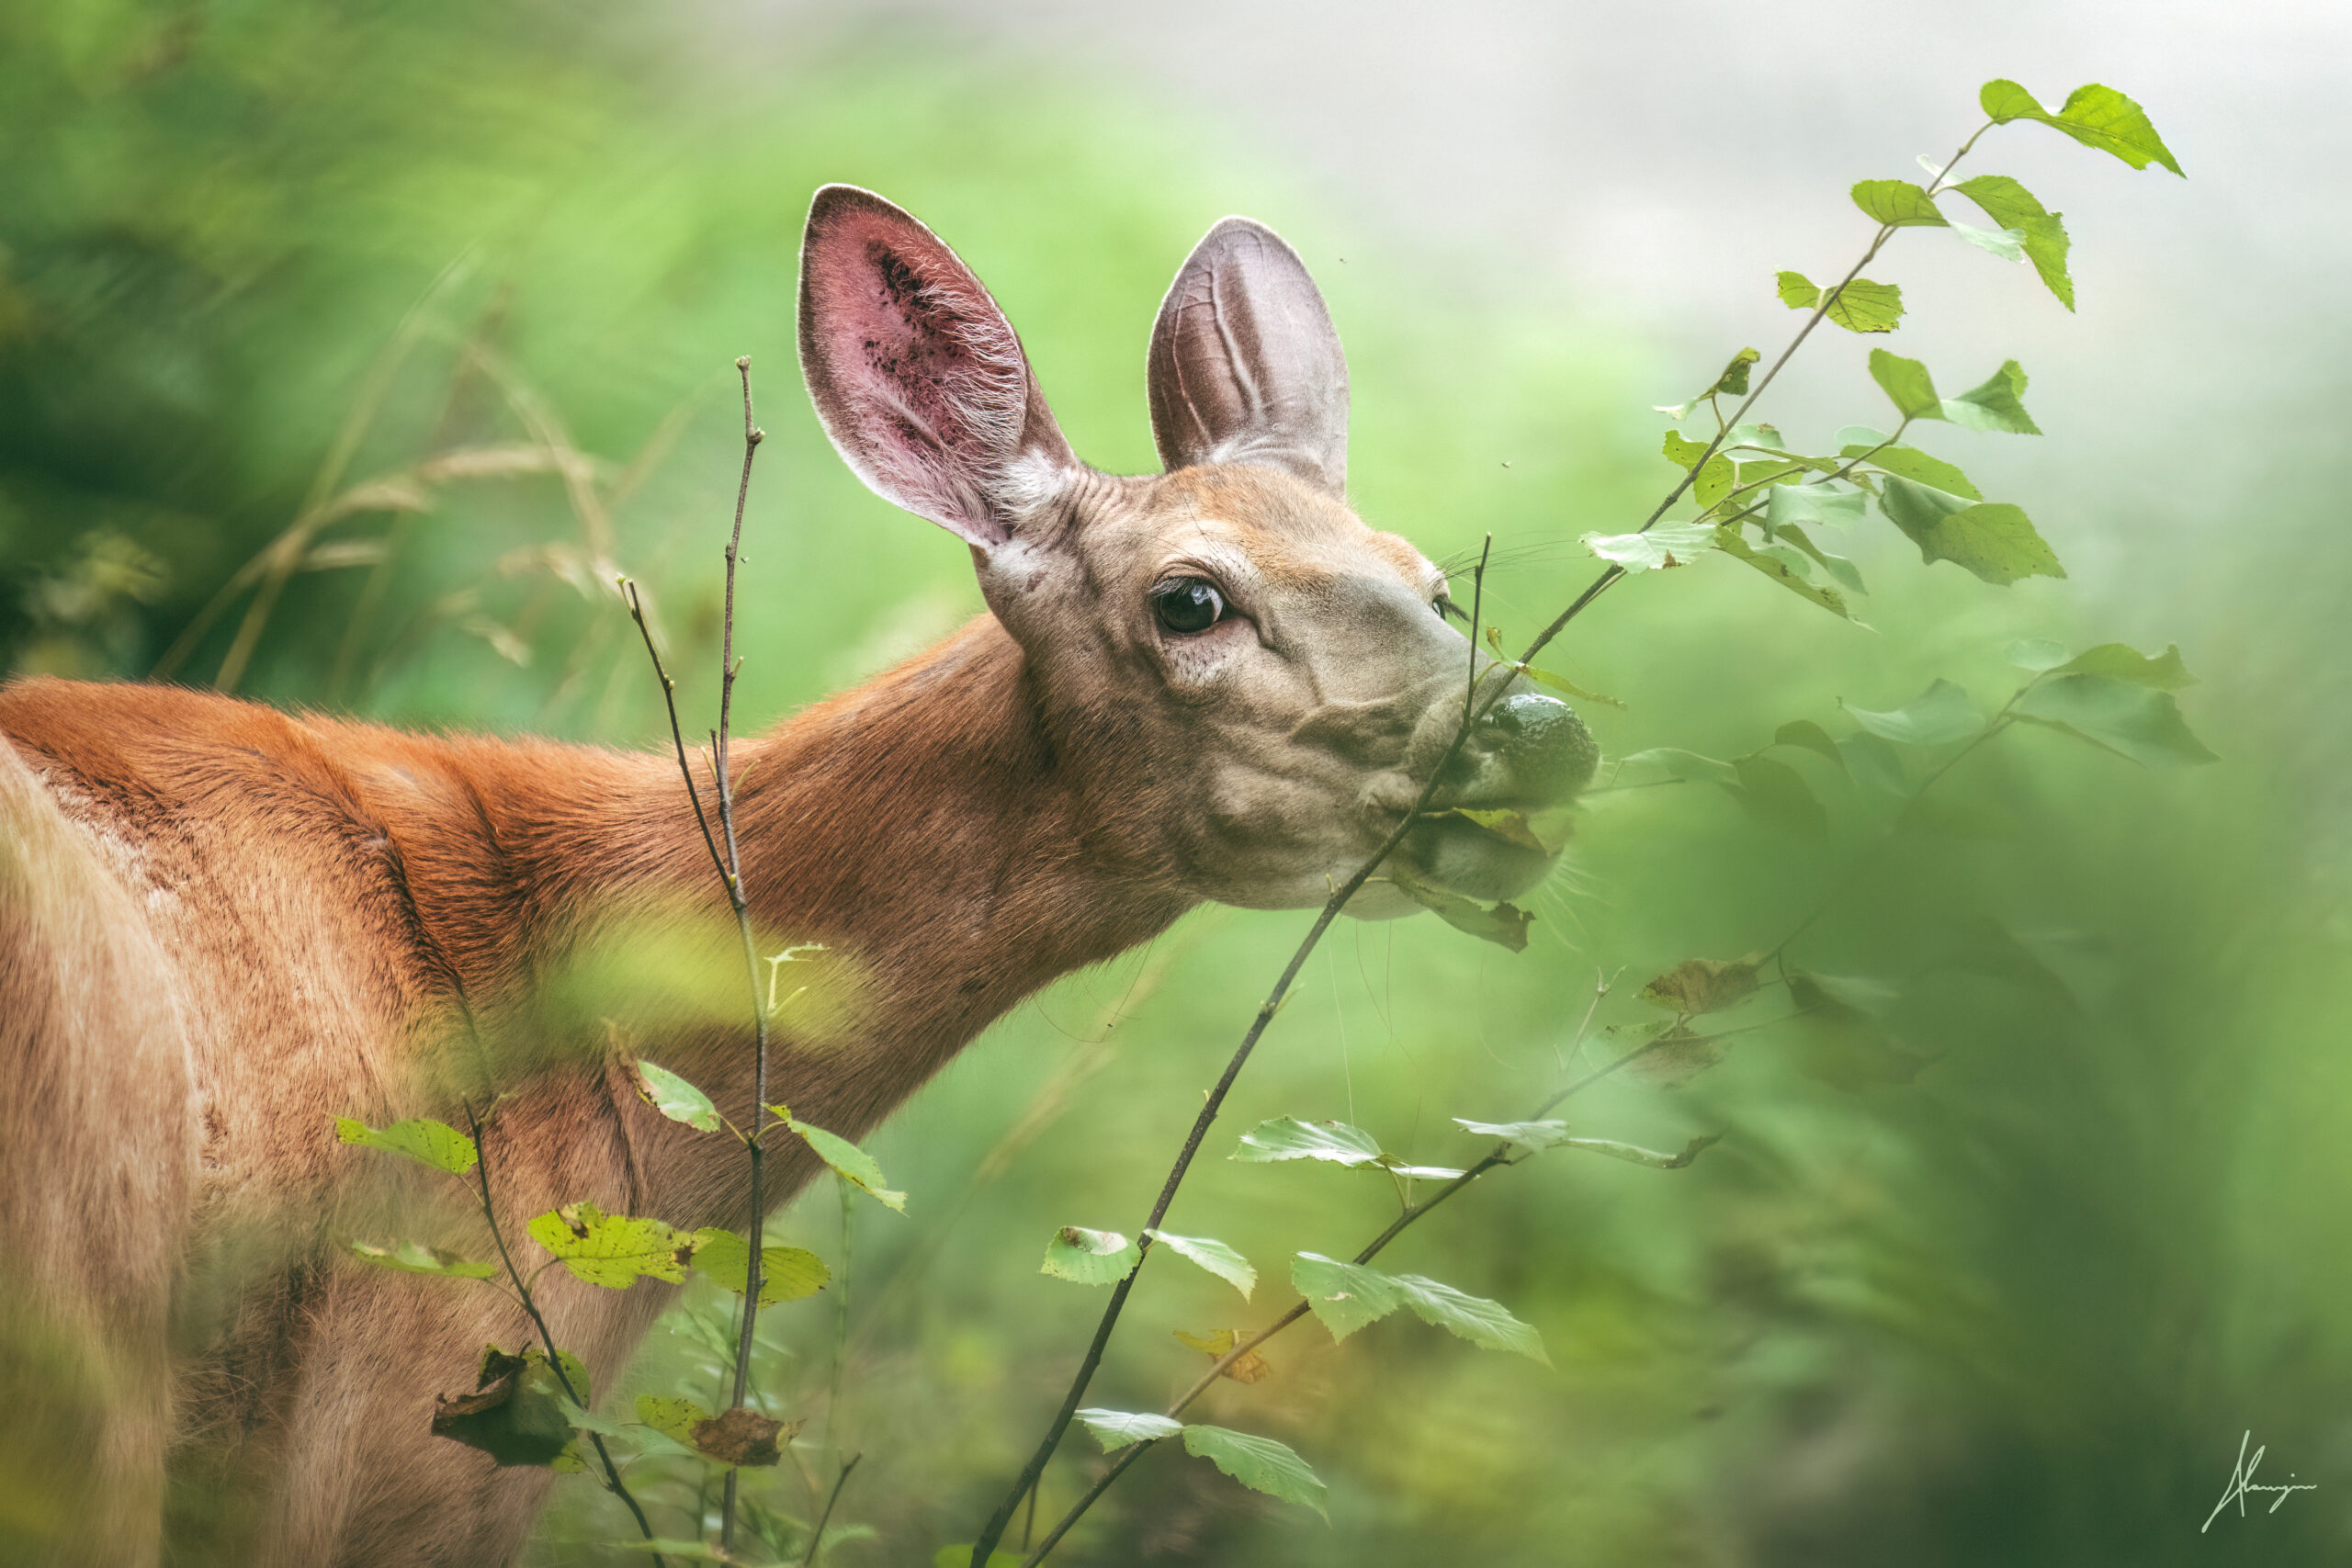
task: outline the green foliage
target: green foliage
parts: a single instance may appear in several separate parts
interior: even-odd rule
[[[2192,765],[2218,760],[2189,730],[2170,692],[2141,682],[2093,673],[2063,673],[2038,682],[2020,695],[2011,709],[2018,718],[2066,732],[2148,766]]]
[[[1132,1271],[1142,1258],[1141,1247],[1120,1233],[1064,1225],[1050,1238],[1039,1271],[1078,1283],[1091,1285],[1114,1284]]]
[[[894,1212],[904,1213],[906,1193],[888,1189],[887,1180],[878,1163],[856,1145],[831,1133],[795,1120],[785,1106],[770,1105],[766,1109],[793,1133],[802,1138],[825,1164],[842,1179]]]
[[[707,1095],[690,1082],[646,1059],[636,1062],[639,1095],[667,1118],[704,1132],[716,1132],[721,1124],[720,1115]]]
[[[1880,499],[1883,512],[1919,547],[1924,562],[1949,560],[1988,582],[2002,586],[2027,576],[2065,577],[2064,570],[2021,508],[2010,503],[1975,502],[1896,477],[1886,479]]]
[[[486,1348],[472,1393],[438,1396],[431,1425],[434,1434],[484,1451],[500,1467],[538,1467],[551,1464],[572,1442],[571,1407],[555,1367],[536,1348],[510,1356],[492,1346]],[[575,1359],[567,1359],[566,1371],[583,1393],[588,1383],[584,1371]]]
[[[1688,563],[1718,542],[1717,531],[1708,524],[1658,524],[1640,533],[1611,535],[1588,533],[1579,541],[1595,556],[1634,572],[1677,567]]]
[[[1415,1275],[1390,1275],[1363,1265],[1338,1261],[1311,1252],[1300,1252],[1293,1261],[1293,1283],[1336,1340],[1344,1340],[1357,1329],[1405,1306],[1426,1323],[1444,1329],[1482,1348],[1517,1353],[1550,1365],[1537,1333],[1493,1301],[1470,1296],[1442,1283]]]
[[[360,1121],[339,1117],[334,1120],[341,1143],[390,1151],[448,1174],[462,1174],[473,1168],[479,1158],[473,1141],[446,1124],[430,1119],[409,1119],[377,1131]]]
[[[1926,367],[1921,362],[1894,355],[1883,349],[1872,349],[1868,361],[1871,375],[1905,420],[1941,417],[1941,404]]]
[[[696,1237],[656,1220],[605,1214],[594,1202],[583,1200],[537,1215],[527,1224],[526,1233],[581,1280],[610,1289],[626,1289],[642,1277],[675,1283],[682,1282],[698,1245]]]
[[[2138,104],[2115,89],[2094,84],[2076,88],[2055,114],[2044,109],[2031,95],[2012,80],[1997,79],[1985,84],[1980,93],[1980,106],[1997,124],[2021,118],[2048,123],[2085,145],[2110,153],[2135,169],[2143,169],[2153,161],[2178,175],[2183,172]]]
[[[810,1296],[825,1287],[832,1278],[827,1265],[813,1253],[795,1247],[762,1246],[762,1285],[758,1305],[765,1307]],[[706,1228],[695,1232],[691,1267],[711,1277],[719,1285],[740,1296],[746,1288],[749,1257],[748,1243],[741,1236],[721,1228]]]
[[[2007,175],[1984,175],[1959,182],[1952,187],[1970,198],[2007,232],[2018,234],[2023,254],[2052,294],[2071,311],[2075,307],[2074,287],[2065,265],[2070,243],[2060,214],[2049,212],[2036,197],[2016,180]]]
[[[1331,1121],[1309,1122],[1293,1117],[1270,1119],[1243,1134],[1231,1159],[1247,1163],[1270,1163],[1308,1159],[1338,1164],[1350,1168],[1380,1168],[1408,1178],[1450,1179],[1463,1173],[1449,1168],[1411,1165],[1382,1150],[1376,1140],[1361,1129]]]
[[[1223,1242],[1210,1238],[1182,1236],[1154,1228],[1143,1233],[1157,1244],[1164,1245],[1182,1257],[1233,1286],[1247,1301],[1252,1294],[1257,1279],[1256,1269],[1242,1255]]]
[[[1183,1423],[1157,1414],[1122,1412],[1102,1408],[1089,1408],[1077,1411],[1076,1417],[1092,1434],[1104,1452],[1114,1452],[1139,1441],[1150,1441],[1172,1436],[1183,1430]]]
[[[1188,1425],[1182,1430],[1185,1448],[1193,1456],[1207,1459],[1227,1476],[1256,1491],[1311,1508],[1328,1519],[1327,1486],[1293,1450],[1277,1440],[1207,1425]]]
[[[1534,917],[1506,901],[1487,906],[1414,878],[1394,864],[1386,868],[1386,878],[1392,885],[1457,930],[1519,953],[1528,944],[1528,929]]]
[[[1912,182],[1889,179],[1861,181],[1852,187],[1851,196],[1857,207],[1874,220],[1892,228],[1947,225],[1947,220],[1926,190]]]
[[[1964,690],[1946,680],[1937,679],[1922,695],[1899,709],[1883,711],[1865,710],[1843,704],[1847,715],[1871,734],[1904,745],[1938,746],[1966,739],[1979,732],[1983,723]]]
[[[458,1278],[492,1279],[499,1273],[497,1265],[469,1261],[453,1252],[405,1240],[382,1245],[356,1239],[346,1245],[350,1254],[364,1262],[393,1270]]]
[[[1686,1016],[1725,1010],[1741,1005],[1757,994],[1760,962],[1752,958],[1728,962],[1692,957],[1649,981],[1641,991],[1642,1000]]]

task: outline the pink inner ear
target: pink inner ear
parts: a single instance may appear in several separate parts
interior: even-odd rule
[[[1026,362],[1012,329],[981,286],[948,248],[911,219],[869,196],[827,191],[813,213],[804,257],[801,345],[813,399],[835,445],[868,483],[886,497],[980,544],[1001,544],[1009,535],[996,498],[1021,445],[1031,393]]]

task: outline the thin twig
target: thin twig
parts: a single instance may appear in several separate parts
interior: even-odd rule
[[[590,1390],[575,1388],[564,1367],[563,1359],[530,1289],[514,1262],[500,1226],[491,1190],[489,1148],[479,1114],[469,1100],[463,1104],[476,1150],[481,1204],[494,1246],[519,1300],[537,1330],[552,1371],[571,1402],[584,1411],[589,1408]],[[645,1540],[656,1540],[646,1513],[624,1482],[600,1434],[585,1432],[604,1472],[604,1485],[628,1506]],[[664,1558],[658,1551],[651,1554],[653,1568],[663,1568]]]
[[[1443,773],[1484,713],[1509,689],[1508,679],[1492,687],[1484,704],[1466,704],[1463,721],[1414,804],[1370,858],[1327,901],[1273,986],[1188,1134],[1145,1228],[1138,1262],[1118,1282],[1053,1424],[1011,1490],[983,1528],[973,1550],[972,1568],[983,1568],[1025,1494],[1035,1484],[1071,1421],[1153,1244],[1149,1232],[1157,1228],[1228,1091],[1290,987],[1338,913],[1400,843],[1434,795]],[[1716,434],[1635,532],[1645,533],[1688,491],[1701,471],[1844,292],[1894,233],[1894,225],[1882,225],[1859,261],[1818,301],[1784,349],[1755,382],[1728,421],[1720,418]],[[1514,663],[1523,668],[1598,597],[1626,574],[1623,566],[1611,563],[1541,632]],[[1492,1155],[1421,1203],[1407,1210],[1370,1250],[1376,1251],[1386,1240],[1501,1160]],[[1548,1100],[1545,1110],[1655,1047],[1654,1040],[1579,1080]],[[1980,127],[1937,175],[1936,189],[1984,130]],[[1148,1443],[1138,1445],[1110,1473],[1118,1474]],[[1099,1494],[1100,1486],[1080,1502],[1079,1512]],[[1480,634],[1474,614],[1473,644]],[[1058,1527],[1045,1547],[1059,1538]],[[1043,1558],[1045,1546],[1028,1561]]]
[[[802,1560],[802,1568],[808,1568],[816,1562],[824,1531],[846,1483],[862,1458],[862,1453],[852,1456],[843,1463],[823,1509],[813,1527],[807,1550]]]

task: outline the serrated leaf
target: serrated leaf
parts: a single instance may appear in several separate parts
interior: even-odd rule
[[[1890,227],[1944,226],[1948,223],[1927,191],[1915,183],[1894,179],[1865,180],[1852,186],[1851,195],[1857,207],[1874,220]]]
[[[2065,265],[2070,243],[2063,224],[2063,215],[2046,211],[2041,203],[2016,180],[2007,175],[1984,175],[1958,183],[1953,188],[1967,196],[2005,231],[2021,234],[2023,254],[2055,297],[2070,310],[2075,308],[2074,288]]]
[[[1753,958],[1729,962],[1693,957],[1649,981],[1639,993],[1643,1001],[1684,1015],[1697,1015],[1726,1010],[1746,1002],[1757,993],[1760,964]]]
[[[1173,1330],[1173,1337],[1187,1347],[1210,1356],[1213,1360],[1221,1359],[1232,1349],[1240,1337],[1238,1330],[1218,1329],[1207,1335],[1195,1335],[1183,1330]],[[1271,1366],[1257,1350],[1246,1350],[1222,1369],[1220,1376],[1246,1384],[1259,1382],[1271,1373]]]
[[[2209,763],[2219,760],[2191,733],[2168,690],[2088,672],[2059,675],[2036,683],[2018,697],[2011,709],[2018,718],[2063,730],[2145,765],[2174,766]]]
[[[1970,503],[1959,497],[1898,478],[1887,479],[1880,508],[1920,549],[1924,562],[1949,560],[1990,583],[2003,586],[2032,574],[2064,579],[2065,570],[2021,508],[2007,502]]]
[[[594,1202],[584,1201],[537,1215],[528,1223],[526,1233],[580,1279],[605,1288],[624,1289],[643,1276],[678,1284],[697,1245],[696,1237],[659,1221],[605,1214]]]
[[[1981,493],[1959,468],[1909,446],[1852,444],[1844,448],[1840,456],[1856,459],[1867,458],[1869,465],[1884,472],[1973,502],[1982,500]]]
[[[1312,1508],[1328,1519],[1326,1485],[1295,1452],[1278,1441],[1207,1425],[1190,1425],[1182,1429],[1187,1452],[1208,1460],[1230,1478],[1256,1491]]]
[[[814,1253],[788,1246],[762,1246],[762,1286],[758,1304],[764,1307],[808,1297],[827,1286],[831,1278],[829,1267]],[[694,1233],[697,1243],[691,1267],[709,1276],[717,1284],[741,1295],[747,1283],[748,1244],[741,1236],[724,1229],[710,1226]]]
[[[335,1126],[341,1143],[392,1152],[449,1174],[462,1174],[471,1169],[479,1159],[473,1140],[442,1122],[425,1118],[404,1120],[379,1131],[354,1118],[335,1117]]]
[[[1819,302],[1820,289],[1801,273],[1784,270],[1776,274],[1776,291],[1782,303],[1790,309],[1811,309]]]
[[[637,1397],[635,1407],[639,1420],[685,1447],[692,1448],[692,1430],[695,1426],[710,1418],[711,1413],[689,1398],[650,1395]]]
[[[1292,1267],[1292,1282],[1336,1341],[1341,1341],[1360,1328],[1385,1315],[1402,1304],[1403,1297],[1395,1281],[1382,1271],[1303,1251],[1295,1256]]]
[[[1844,525],[1861,521],[1867,499],[1859,490],[1832,490],[1819,483],[1773,487],[1767,494],[1766,532],[1768,536],[1792,525]]]
[[[2178,175],[2182,171],[2139,105],[2124,94],[2096,83],[2076,88],[2054,115],[2042,107],[2033,96],[2013,80],[1998,79],[1986,83],[1980,92],[1980,105],[1996,123],[2024,118],[2050,124],[2083,144],[2109,153],[2138,170],[2154,162]]]
[[[471,1261],[454,1252],[407,1240],[383,1245],[355,1239],[346,1244],[351,1254],[362,1261],[392,1270],[458,1278],[491,1279],[499,1273],[497,1265]]]
[[[1225,1243],[1212,1238],[1182,1236],[1149,1228],[1144,1234],[1156,1243],[1167,1246],[1178,1255],[1233,1286],[1247,1301],[1252,1294],[1257,1278],[1256,1270],[1241,1254]]]
[[[721,1124],[719,1113],[707,1094],[684,1078],[646,1059],[636,1062],[639,1096],[667,1118],[704,1132],[716,1132]]]
[[[1454,1118],[1456,1124],[1474,1135],[1496,1138],[1531,1154],[1567,1141],[1566,1122],[1556,1119],[1494,1123]]]
[[[1667,569],[1685,564],[1716,544],[1717,531],[1713,525],[1696,522],[1656,525],[1645,532],[1613,535],[1588,533],[1579,540],[1593,555],[1623,567],[1628,572]]]
[[[1751,547],[1734,527],[1717,528],[1714,542],[1721,552],[1738,559],[1799,596],[1842,617],[1850,619],[1850,612],[1840,591],[1813,582],[1804,568],[1804,555],[1775,546]]]
[[[1153,1441],[1176,1435],[1184,1429],[1182,1423],[1159,1414],[1123,1412],[1098,1407],[1080,1409],[1075,1413],[1077,1418],[1097,1440],[1104,1453],[1114,1452],[1139,1441]]]
[[[1673,1089],[1724,1060],[1724,1050],[1713,1038],[1690,1030],[1686,1024],[1677,1021],[1663,1025],[1632,1055],[1623,1070],[1628,1076],[1662,1089]]]
[[[1690,1166],[1703,1150],[1721,1140],[1721,1134],[1692,1138],[1679,1153],[1668,1154],[1611,1140],[1586,1138],[1564,1139],[1564,1146],[1657,1169],[1679,1169]]]
[[[431,1428],[433,1434],[482,1450],[500,1467],[549,1466],[572,1443],[572,1428],[566,1415],[561,1382],[543,1354],[535,1350],[510,1357],[493,1347],[487,1347],[472,1393],[436,1396]]]
[[[1929,373],[1922,362],[1874,348],[1869,355],[1869,373],[1905,418],[1942,418],[1941,403]]]
[[[1363,1130],[1334,1121],[1306,1122],[1291,1116],[1266,1120],[1242,1136],[1231,1159],[1246,1163],[1267,1163],[1313,1158],[1354,1168],[1379,1165],[1385,1156],[1376,1140]]]
[[[1504,900],[1488,907],[1460,895],[1418,881],[1392,864],[1388,871],[1390,883],[1454,929],[1516,952],[1525,951],[1532,915]]]
[[[1857,277],[1838,289],[1824,312],[1827,320],[1846,330],[1859,333],[1875,333],[1894,331],[1905,312],[1900,288]]]
[[[796,1120],[786,1106],[771,1105],[766,1108],[793,1133],[803,1139],[826,1165],[841,1177],[895,1212],[904,1213],[906,1193],[887,1189],[887,1179],[877,1161],[856,1145],[829,1131]]]
[[[2020,400],[2029,379],[2016,360],[2007,361],[1984,383],[1941,402],[1941,418],[1974,429],[2002,433],[2041,434]]]
[[[1803,775],[1786,764],[1770,758],[1750,754],[1732,761],[1740,783],[1729,791],[1756,818],[1807,837],[1822,837],[1827,832],[1826,812]]]
[[[1091,1285],[1112,1284],[1125,1277],[1141,1260],[1141,1247],[1120,1233],[1064,1225],[1049,1241],[1039,1272],[1079,1283]]]
[[[2088,674],[2171,693],[2197,683],[2198,678],[2187,671],[2177,645],[2167,647],[2162,655],[2153,657],[2141,654],[2124,643],[2114,642],[2098,645],[2055,668],[2060,674]]]
[[[1948,681],[1938,678],[1922,695],[1899,709],[1881,711],[1860,709],[1840,701],[1847,714],[1867,731],[1884,739],[1904,744],[1931,746],[1946,744],[1972,737],[1982,728],[1982,721],[1964,690]]]
[[[2020,229],[2007,228],[1988,230],[1952,220],[1949,225],[1954,233],[1968,243],[2003,260],[2020,263],[2026,260],[2025,231]]]
[[[1444,1329],[1482,1348],[1521,1354],[1547,1366],[1551,1365],[1537,1331],[1492,1300],[1472,1296],[1439,1281],[1414,1275],[1391,1276],[1406,1305],[1426,1323]]]

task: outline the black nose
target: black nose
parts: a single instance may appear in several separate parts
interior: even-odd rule
[[[1588,784],[1598,762],[1598,747],[1579,717],[1566,703],[1535,692],[1518,692],[1502,698],[1482,716],[1477,738],[1493,762],[1498,762],[1509,776],[1512,794],[1550,801],[1563,800]]]

